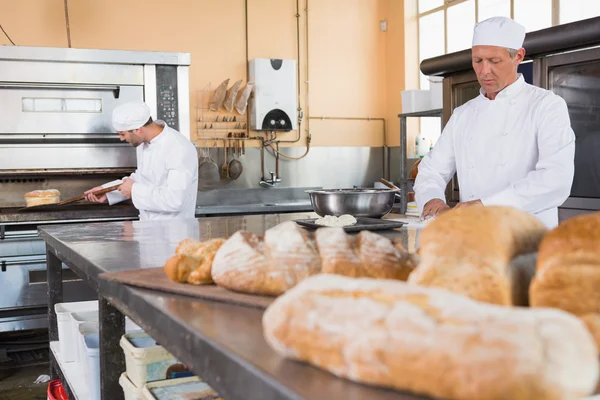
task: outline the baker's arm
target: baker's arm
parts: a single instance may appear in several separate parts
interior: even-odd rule
[[[531,213],[536,213],[559,206],[569,197],[574,175],[575,136],[571,126],[566,103],[560,96],[550,95],[542,101],[538,110],[538,141],[539,159],[534,170],[529,173],[526,177],[513,183],[499,192],[485,198],[481,199],[484,205],[501,205],[512,206]]]
[[[431,199],[440,199],[445,202],[445,190],[448,183],[455,173],[456,169],[454,142],[454,128],[457,116],[453,115],[446,125],[434,148],[424,157],[419,165],[414,187],[415,197],[421,215],[424,207]]]
[[[184,154],[177,154],[182,148],[176,148],[166,159],[166,167],[168,171],[167,180],[165,185],[159,187],[139,182],[135,182],[132,187],[131,196],[134,205],[137,209],[156,212],[180,212],[185,201],[186,191],[189,186],[193,184],[195,170],[197,170],[197,155],[194,148],[190,149],[184,149]]]

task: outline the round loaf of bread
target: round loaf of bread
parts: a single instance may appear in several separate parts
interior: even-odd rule
[[[45,190],[36,190],[26,193],[24,197],[26,202],[26,206],[29,207],[46,204],[55,204],[60,202],[60,191],[53,189],[49,189]]]
[[[240,292],[267,295],[279,295],[309,276],[319,273],[321,269],[321,261],[315,244],[308,232],[289,221],[278,225],[266,231],[264,239],[251,232],[238,231],[221,246],[214,259],[212,267],[212,277],[215,283],[223,287]]]

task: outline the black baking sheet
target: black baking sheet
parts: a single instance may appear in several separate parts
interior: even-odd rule
[[[402,227],[405,223],[400,221],[388,220],[379,219],[375,218],[357,217],[357,223],[353,225],[342,227],[347,232],[356,232],[366,230],[374,231],[394,229]],[[315,224],[316,218],[311,219],[301,219],[295,220],[296,223],[302,226],[313,229],[323,228],[324,226]]]

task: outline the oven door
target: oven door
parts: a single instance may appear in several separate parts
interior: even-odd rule
[[[578,214],[600,210],[600,48],[589,49],[559,54],[536,60],[537,66],[535,70],[539,75],[537,79],[541,87],[547,88],[563,98],[567,104],[572,127],[576,136],[575,161],[575,174],[570,196],[560,209],[559,215],[561,220]]]
[[[43,328],[47,327],[47,278],[45,249],[44,242],[38,238],[30,238],[21,236],[16,238],[6,238],[0,242],[0,285],[2,292],[0,299],[0,332]],[[63,265],[63,289],[64,301],[79,301],[92,299],[96,297],[93,291],[69,269]]]

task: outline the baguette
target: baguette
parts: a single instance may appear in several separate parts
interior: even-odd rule
[[[419,265],[407,280],[411,283],[425,286],[443,288],[469,297],[476,300],[501,305],[513,305],[513,287],[517,286],[511,273],[510,262],[519,255],[535,252],[546,230],[544,224],[533,215],[511,207],[493,206],[488,207],[474,206],[447,211],[440,215],[425,227],[420,236],[418,253],[420,258]]]
[[[280,355],[307,362],[339,376],[359,382],[446,399],[475,400],[559,400],[576,399],[593,392],[600,371],[594,341],[580,320],[563,311],[551,309],[508,308],[480,302],[443,290],[422,287],[391,280],[358,279],[322,274],[307,279],[274,301],[263,315],[264,336],[268,344]]]

